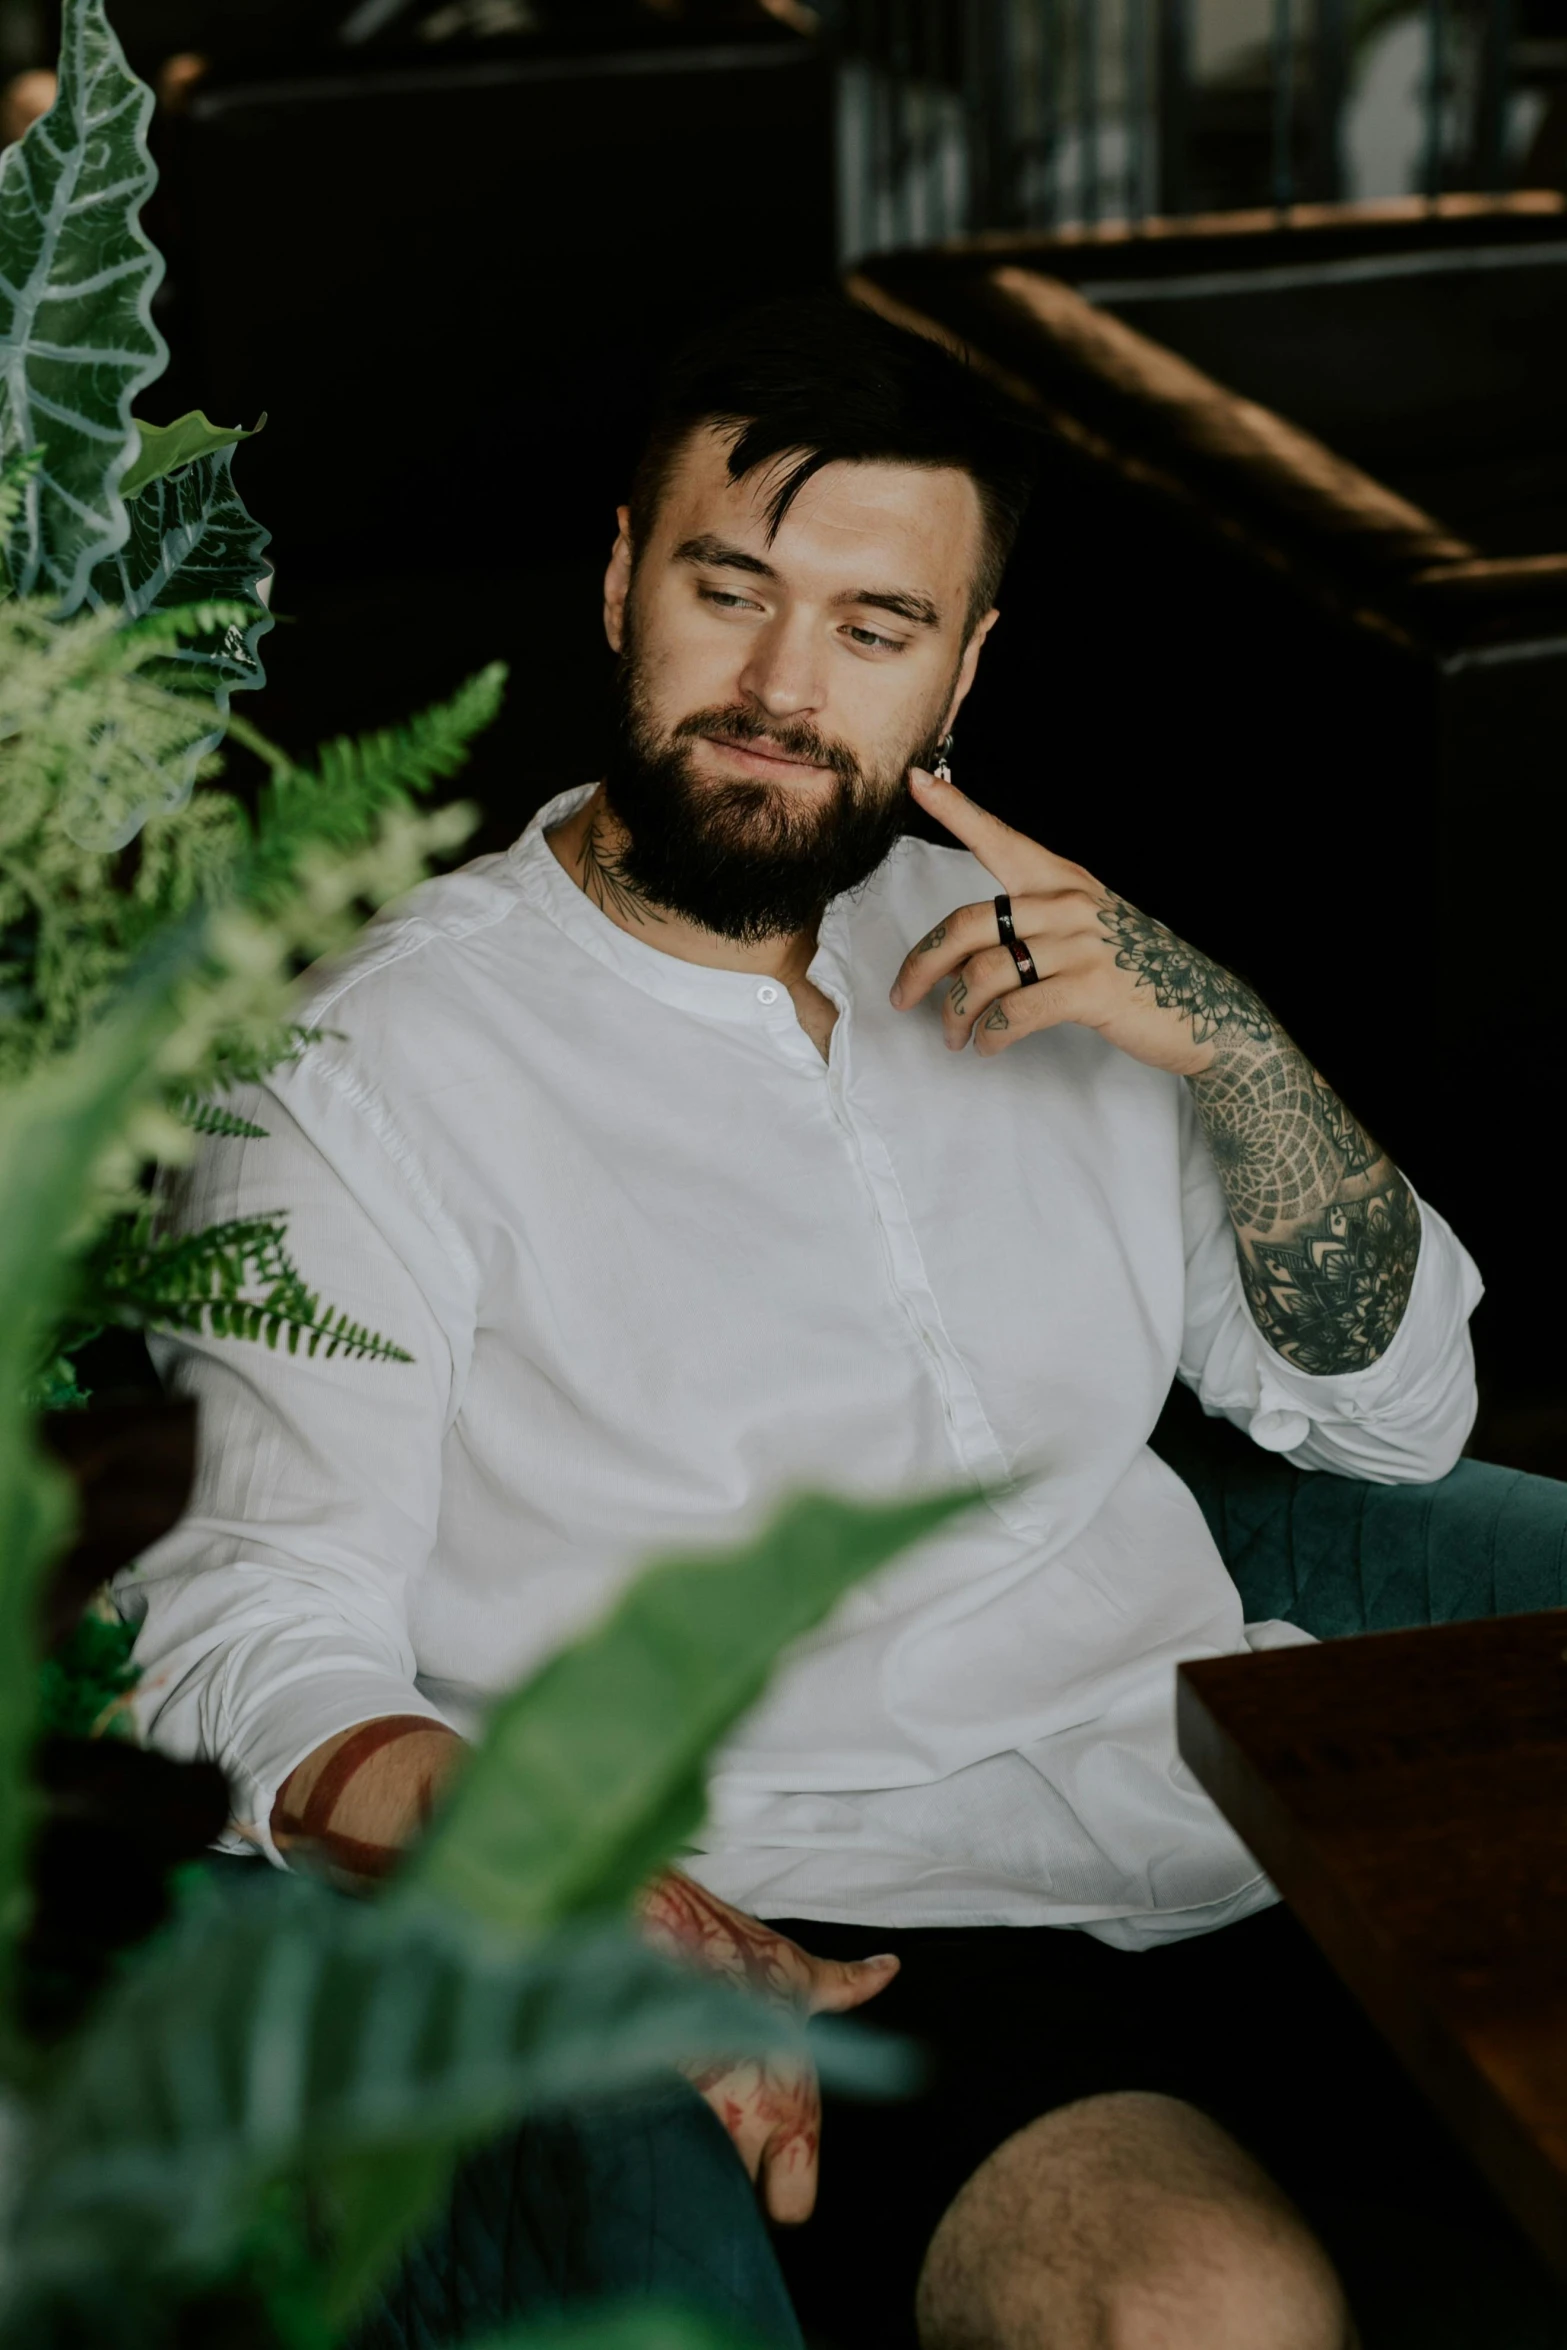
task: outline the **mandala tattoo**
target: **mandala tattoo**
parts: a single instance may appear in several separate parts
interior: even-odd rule
[[[1278,1030],[1264,1003],[1244,981],[1186,943],[1165,926],[1109,892],[1099,907],[1099,920],[1111,937],[1118,967],[1133,974],[1137,985],[1150,987],[1160,1008],[1177,1011],[1190,1021],[1195,1042],[1207,1043],[1225,1029],[1237,1029],[1258,1044],[1270,1042]]]
[[[1398,1327],[1412,1287],[1420,1239],[1419,1213],[1403,1178],[1294,1044],[1275,1025],[1267,1046],[1259,1046],[1238,1023],[1223,1030],[1210,1068],[1188,1080],[1236,1231],[1243,1283],[1253,1320],[1284,1359],[1311,1374],[1326,1375],[1363,1369],[1385,1352]]]
[[[1209,1067],[1188,1079],[1235,1230],[1245,1291],[1255,1323],[1283,1358],[1314,1375],[1357,1371],[1378,1359],[1395,1335],[1413,1285],[1420,1233],[1418,1208],[1398,1171],[1273,1018],[1252,987],[1121,898],[1107,893],[1098,911],[1119,967],[1189,1025],[1194,1042],[1215,1047]]]
[[[1242,1275],[1250,1309],[1259,1329],[1280,1354],[1308,1374],[1330,1375],[1367,1366],[1387,1351],[1402,1318],[1414,1279],[1420,1239],[1420,1215],[1408,1187],[1396,1172],[1384,1186],[1362,1198],[1333,1202],[1284,1239],[1241,1246]]]
[[[1351,1169],[1339,1144],[1339,1125],[1359,1128],[1331,1095],[1337,1118],[1330,1117],[1322,1098],[1328,1091],[1299,1050],[1285,1040],[1267,1053],[1221,1043],[1209,1069],[1191,1081],[1204,1132],[1236,1223],[1270,1232],[1316,1209],[1335,1192],[1346,1172],[1363,1172],[1370,1159],[1362,1155]],[[1377,1155],[1361,1134],[1360,1141],[1372,1159]]]
[[[1320,1118],[1342,1162],[1345,1174],[1364,1174],[1377,1164],[1382,1154],[1346,1106],[1313,1067],[1309,1072]]]
[[[616,857],[603,841],[599,818],[595,815],[590,822],[580,849],[583,890],[603,912],[630,922],[662,919],[649,900],[627,880]]]

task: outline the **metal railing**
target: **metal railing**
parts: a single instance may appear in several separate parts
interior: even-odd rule
[[[1453,189],[1500,189],[1514,179],[1520,141],[1512,0],[1391,0],[1371,12],[1349,0],[1253,0],[1248,39],[1245,0],[1229,0],[1226,19],[1243,34],[1215,64],[1203,0],[833,0],[826,13],[839,55],[845,256],[987,229],[1043,228],[1181,213]]]

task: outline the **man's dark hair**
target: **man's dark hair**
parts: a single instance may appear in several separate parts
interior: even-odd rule
[[[673,466],[693,431],[704,425],[734,434],[727,467],[734,482],[795,452],[768,505],[770,534],[776,533],[804,484],[823,467],[834,462],[881,462],[966,471],[975,483],[984,520],[981,561],[971,592],[970,626],[992,606],[1034,483],[1036,435],[1031,425],[948,346],[898,327],[846,298],[823,295],[774,302],[731,318],[684,347],[667,370],[649,438],[635,476],[631,500],[633,549],[645,547]]]

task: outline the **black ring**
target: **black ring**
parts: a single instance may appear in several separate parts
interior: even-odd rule
[[[994,903],[998,925],[1000,943],[1011,946],[1016,937],[1010,896],[1004,893],[996,896]]]
[[[1026,943],[1013,937],[1006,942],[1019,972],[1022,985],[1026,986],[1038,983],[1040,976]]]

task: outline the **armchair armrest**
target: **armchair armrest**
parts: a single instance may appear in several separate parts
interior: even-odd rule
[[[1227,1422],[1207,1420],[1184,1390],[1177,1390],[1154,1433],[1152,1445],[1192,1490],[1241,1594],[1247,1620],[1285,1619],[1322,1638],[1567,1606],[1567,1482],[1466,1459],[1433,1485],[1378,1485],[1300,1469],[1263,1451]]]

